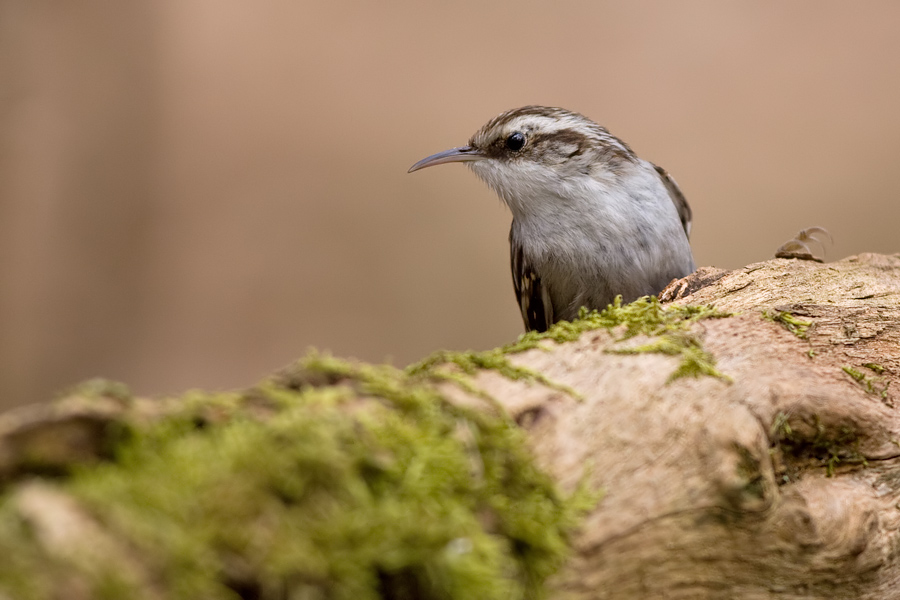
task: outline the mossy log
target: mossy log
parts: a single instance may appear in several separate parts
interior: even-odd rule
[[[535,598],[900,599],[900,256],[862,254],[831,264],[778,258],[730,272],[706,268],[669,286],[659,298],[611,308],[541,335],[529,334],[505,349],[481,353],[442,353],[404,371],[313,356],[240,394],[189,394],[172,400],[132,398],[121,386],[101,383],[82,386],[54,404],[12,411],[0,419],[0,598]]]

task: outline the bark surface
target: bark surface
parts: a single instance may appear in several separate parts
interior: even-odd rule
[[[563,485],[572,486],[587,467],[593,484],[607,490],[602,503],[588,518],[576,542],[576,556],[554,584],[575,598],[740,598],[751,599],[900,598],[900,414],[895,406],[900,400],[900,256],[864,254],[829,264],[777,259],[732,271],[705,269],[668,287],[661,298],[678,303],[711,304],[735,316],[701,321],[694,327],[730,382],[711,377],[668,379],[678,359],[653,353],[638,356],[609,353],[619,345],[614,332],[596,331],[549,351],[533,350],[512,359],[580,392],[582,402],[554,390],[516,383],[489,373],[479,379],[527,428],[538,459]]]

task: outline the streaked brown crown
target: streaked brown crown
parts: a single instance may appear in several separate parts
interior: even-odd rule
[[[529,105],[502,113],[485,124],[471,137],[469,144],[492,158],[503,159],[522,159],[558,163],[583,156],[590,160],[603,160],[610,162],[636,160],[635,155],[626,144],[611,134],[603,127],[583,115],[561,108]],[[525,143],[520,150],[511,150],[508,140],[515,132],[524,135]]]

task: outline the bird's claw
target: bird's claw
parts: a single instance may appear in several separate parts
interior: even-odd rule
[[[784,243],[776,252],[776,258],[790,258],[804,260],[810,260],[823,263],[823,259],[812,252],[809,243],[814,242],[818,243],[822,251],[822,258],[826,253],[826,245],[824,241],[817,236],[826,236],[829,244],[833,244],[833,239],[830,233],[825,228],[815,226],[801,230],[796,237]]]

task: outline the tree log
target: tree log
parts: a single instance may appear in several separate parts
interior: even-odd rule
[[[781,258],[730,271],[705,268],[665,289],[659,298],[671,306],[711,305],[727,316],[686,321],[683,327],[633,335],[626,325],[590,329],[571,341],[533,340],[526,351],[489,355],[501,367],[489,368],[488,359],[434,361],[442,378],[434,387],[454,405],[496,414],[496,401],[524,432],[535,461],[568,494],[580,486],[604,492],[570,537],[572,553],[545,585],[551,598],[886,599],[900,597],[900,420],[900,255],[864,254],[828,264]],[[57,565],[72,563],[82,573],[94,563],[113,560],[132,573],[128,583],[150,590],[146,597],[181,597],[159,582],[153,563],[134,542],[109,529],[58,481],[115,458],[116,423],[147,423],[173,411],[173,402],[121,401],[107,389],[98,401],[18,410],[0,418],[0,481],[5,482],[0,527],[8,527],[10,515],[30,526],[28,553],[49,553]],[[448,597],[395,578],[387,585],[381,571],[378,595],[387,598]],[[230,576],[234,598],[291,597],[282,586],[242,585]],[[341,376],[315,381],[295,373],[279,376],[285,388],[341,386]],[[709,361],[701,369],[685,369],[686,351]],[[263,420],[276,409],[268,399],[251,407]],[[354,388],[363,403],[382,394],[371,386]],[[0,598],[16,589],[0,566]],[[61,566],[48,575],[72,582],[72,573]],[[93,588],[74,586],[71,597],[91,597]],[[30,598],[55,597],[53,585],[38,590]],[[299,597],[320,598],[311,589],[305,586]]]
[[[575,543],[576,555],[554,584],[573,598],[616,598],[877,599],[900,598],[900,415],[895,407],[900,398],[900,257],[865,254],[829,264],[778,259],[728,272],[704,269],[670,286],[661,296],[677,303],[710,304],[735,316],[695,324],[705,346],[731,381],[707,377],[667,381],[677,359],[650,353],[639,357],[608,353],[617,345],[615,332],[597,331],[549,352],[533,350],[513,359],[581,392],[581,403],[552,389],[529,387],[487,373],[478,379],[526,427],[538,461],[566,486],[573,486],[584,465],[589,465],[593,484],[607,490],[602,503],[587,519]]]

